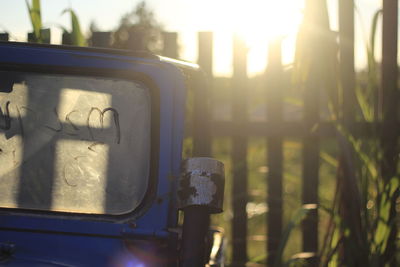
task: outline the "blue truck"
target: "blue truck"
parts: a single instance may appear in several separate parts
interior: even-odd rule
[[[209,214],[222,212],[224,177],[223,164],[211,158],[192,158],[182,161],[182,148],[187,90],[192,86],[204,85],[204,76],[198,66],[146,53],[107,49],[5,42],[0,43],[0,266],[206,266],[223,266],[223,238],[220,231],[209,229]],[[179,209],[184,213],[183,223],[179,223]]]

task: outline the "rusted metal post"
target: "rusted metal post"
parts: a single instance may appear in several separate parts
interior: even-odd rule
[[[182,228],[182,243],[181,262],[180,266],[185,267],[201,267],[205,266],[206,262],[205,263],[206,255],[205,256],[206,248],[206,242],[205,238],[208,234],[210,223],[210,215],[207,207],[198,207],[194,208],[190,207],[183,210],[184,214],[184,220]]]
[[[281,134],[272,135],[267,138],[267,164],[268,168],[267,179],[267,202],[268,206],[267,219],[267,244],[268,266],[273,266],[276,259],[276,253],[278,249],[281,238],[283,224],[282,220],[283,214],[282,206],[283,160],[283,139]],[[278,129],[283,119],[283,84],[281,56],[281,40],[276,40],[270,43],[268,53],[268,65],[266,73],[267,87],[267,117],[270,127],[274,129]]]
[[[206,253],[206,238],[208,235],[210,220],[210,214],[222,212],[224,192],[224,167],[222,163],[211,158],[191,158],[184,161],[182,165],[182,171],[180,183],[179,198],[180,202],[179,207],[184,213],[183,233],[182,240],[181,267],[201,267],[205,265],[207,260]]]
[[[233,81],[232,86],[234,98],[233,103],[234,132],[232,134],[232,149],[233,182],[232,189],[233,216],[232,225],[232,236],[233,248],[232,255],[232,266],[244,266],[247,261],[247,214],[246,210],[247,200],[247,190],[248,186],[247,175],[247,137],[240,135],[241,129],[246,121],[246,105],[247,77],[247,48],[243,40],[235,35],[233,45]]]
[[[206,73],[200,73],[194,77],[193,93],[194,97],[193,120],[192,126],[193,132],[193,155],[196,157],[207,157],[211,156],[211,144],[209,130],[209,99],[208,95],[209,91],[209,81],[205,80],[211,78],[212,72],[212,33],[207,32],[205,33],[201,32],[199,35],[199,56],[198,63]],[[191,205],[185,208],[182,207],[184,214],[184,219],[183,230],[184,234],[182,242],[182,251],[181,258],[182,266],[204,266],[205,252],[205,242],[204,238],[209,230],[210,224],[210,213],[208,208],[203,206],[195,206]],[[169,40],[163,44],[172,47],[164,47],[165,56],[173,56],[173,36],[168,34],[163,37]]]

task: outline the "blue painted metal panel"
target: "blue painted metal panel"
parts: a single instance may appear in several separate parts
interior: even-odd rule
[[[87,217],[72,217],[65,214],[49,214],[11,213],[6,211],[0,212],[0,244],[6,244],[11,243],[15,245],[15,252],[12,260],[3,263],[8,266],[117,266],[140,266],[131,252],[128,253],[124,242],[129,239],[143,240],[148,239],[166,240],[175,235],[168,232],[167,228],[176,223],[175,197],[176,187],[176,179],[179,174],[181,155],[181,147],[183,136],[183,120],[185,105],[185,79],[180,69],[169,63],[160,61],[157,57],[138,57],[109,53],[97,50],[75,50],[6,43],[0,43],[0,66],[6,64],[17,64],[35,66],[76,67],[82,69],[94,69],[119,70],[137,72],[149,76],[159,89],[160,121],[159,157],[156,200],[150,206],[143,215],[133,220],[128,217],[114,220],[111,216],[106,219]],[[127,265],[119,265],[124,261]]]

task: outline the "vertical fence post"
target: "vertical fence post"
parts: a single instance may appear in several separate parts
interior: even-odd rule
[[[362,232],[362,220],[360,215],[362,208],[359,196],[357,177],[355,169],[354,151],[348,139],[342,133],[338,133],[338,138],[340,153],[337,177],[337,183],[339,206],[339,214],[344,223],[348,227],[350,234],[344,238],[341,245],[342,249],[341,257],[345,259],[352,259],[354,249],[360,250],[360,248],[352,248],[352,243],[355,240],[365,240],[361,238],[367,234]],[[343,114],[341,120],[346,129],[351,133],[353,132],[355,123],[355,107],[356,103],[355,92],[354,46],[354,0],[339,0],[339,37],[340,81],[342,92],[342,110]],[[354,264],[362,266],[368,263],[362,257],[355,260]]]
[[[62,44],[65,45],[72,45],[72,38],[71,34],[67,32],[63,32],[62,37]]]
[[[304,122],[307,133],[303,140],[303,169],[302,174],[303,178],[302,189],[302,200],[303,204],[318,204],[318,194],[319,160],[319,139],[313,132],[317,126],[319,118],[318,91],[319,87],[317,82],[313,81],[310,82],[308,87],[305,91],[304,108]],[[303,250],[306,252],[318,252],[318,210],[316,209],[310,211],[308,215],[304,220],[302,225],[303,227]],[[312,78],[313,80],[321,78],[315,77],[317,78]]]
[[[199,32],[199,41],[198,45],[199,53],[198,63],[205,72],[211,79],[213,72],[212,68],[213,62],[213,33],[211,32]]]
[[[397,124],[397,99],[399,96],[397,90],[398,67],[397,62],[397,15],[398,1],[388,0],[383,0],[383,7],[382,54],[382,81],[381,85],[383,93],[383,125],[382,138],[384,157],[382,168],[382,172],[384,177],[387,181],[396,174],[397,150],[397,137],[398,133]]]
[[[177,40],[178,36],[176,32],[163,32],[162,37],[163,35],[163,50],[162,54],[167,57],[174,58],[174,59],[178,58],[178,45]]]
[[[112,33],[110,32],[94,32],[92,33],[91,42],[91,46],[96,47],[102,47],[106,48],[111,46],[111,39]]]
[[[233,253],[232,254],[233,266],[245,266],[247,259],[247,214],[246,210],[247,200],[247,189],[248,185],[247,178],[247,139],[243,134],[243,128],[246,121],[246,109],[247,71],[247,48],[243,40],[235,35],[233,42],[233,76],[232,80],[233,98],[233,115],[234,133],[232,133],[233,140],[232,149],[233,182],[232,189],[233,214],[232,229]]]
[[[40,41],[45,44],[50,44],[51,40],[51,33],[50,29],[41,29],[40,32],[42,40]],[[33,32],[29,32],[31,33],[28,33],[27,38],[28,42],[32,42],[34,43],[38,42],[38,41],[35,36]]]
[[[354,57],[354,0],[339,0],[339,44],[340,74],[340,79],[343,97],[343,121],[346,127],[350,127],[354,119],[355,110],[354,106],[356,102],[355,99],[355,80]]]
[[[267,203],[268,207],[267,218],[267,236],[268,234],[267,244],[268,266],[273,266],[276,259],[276,253],[278,249],[281,238],[282,230],[282,219],[283,215],[282,206],[282,190],[283,168],[283,137],[278,133],[267,137],[267,164],[268,168],[267,179]],[[276,40],[270,43],[268,53],[268,65],[266,73],[267,93],[267,119],[272,129],[278,130],[283,118],[283,92],[281,54],[281,40]]]
[[[213,45],[213,37],[212,32],[199,32],[199,53],[198,62],[201,67],[208,77],[208,86],[196,86],[194,92],[194,99],[193,142],[193,154],[196,156],[209,157],[211,154],[210,123],[210,115],[209,110],[210,104],[210,100],[208,88],[212,86],[212,67]]]
[[[381,84],[383,99],[383,125],[381,135],[381,143],[383,155],[381,166],[381,172],[385,183],[388,184],[393,177],[397,174],[398,154],[398,140],[399,130],[397,126],[398,121],[397,112],[398,99],[399,95],[397,86],[398,82],[397,45],[398,37],[397,33],[398,29],[398,0],[383,0],[383,18],[382,41],[382,80]],[[400,190],[397,188],[391,199],[391,206],[389,222],[392,222],[389,239],[383,257],[384,262],[388,262],[391,256],[391,266],[396,266],[396,238],[397,234],[396,219],[396,200],[400,194]]]
[[[0,41],[8,41],[9,39],[9,34],[7,33],[0,33]]]
[[[326,87],[326,80],[329,76],[327,68],[327,63],[323,59],[328,60],[326,52],[328,46],[327,37],[329,33],[329,25],[326,2],[318,0],[307,0],[305,10],[304,18],[307,40],[307,44],[302,44],[307,46],[307,55],[309,62],[308,76],[304,85],[304,110],[303,121],[305,129],[305,135],[303,139],[303,145],[302,156],[303,160],[302,173],[302,202],[305,206],[309,204],[318,205],[319,153],[319,139],[317,133],[319,122],[319,104],[320,90]],[[311,209],[302,224],[303,236],[303,252],[315,253],[315,256],[308,259],[310,266],[318,266],[318,259],[315,257],[318,250],[318,209]]]

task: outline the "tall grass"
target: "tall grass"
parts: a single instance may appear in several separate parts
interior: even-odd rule
[[[73,9],[70,8],[63,10],[62,14],[69,13],[71,18],[71,31],[69,32],[64,28],[63,27],[64,34],[68,34],[70,37],[70,43],[71,45],[82,46],[86,46],[87,42],[81,30],[81,29],[78,17]]]
[[[335,202],[329,211],[332,217],[332,225],[330,234],[327,240],[329,249],[323,250],[321,266],[388,266],[395,261],[396,249],[390,255],[386,253],[388,246],[396,246],[396,244],[389,244],[390,233],[396,222],[395,218],[389,216],[395,202],[391,201],[396,197],[400,183],[398,175],[390,178],[388,183],[380,170],[383,152],[377,127],[373,131],[374,136],[368,140],[356,138],[342,125],[337,125],[341,136],[342,150],[345,154],[341,159],[342,163],[338,171],[337,197]],[[357,97],[363,120],[369,122],[376,122],[381,119],[380,113],[378,88],[379,84],[379,69],[374,55],[376,32],[379,16],[383,13],[379,9],[372,20],[370,42],[367,46],[368,67],[366,76],[364,81],[359,79],[356,87]],[[349,177],[355,182],[349,186]],[[353,165],[348,164],[353,161]]]
[[[47,37],[48,38],[49,31],[43,31],[43,26],[41,12],[41,4],[40,0],[32,0],[30,4],[28,0],[25,0],[29,15],[29,16],[33,30],[33,37],[34,35],[33,41],[39,43],[43,43]],[[81,29],[78,17],[72,8],[68,8],[63,11],[62,14],[69,13],[71,18],[71,31],[68,31],[66,28],[62,27],[64,34],[68,34],[70,41],[69,43],[72,45],[81,46],[86,46],[87,44],[86,40],[81,30]]]
[[[382,156],[383,152],[377,128],[373,129],[374,137],[367,139],[356,138],[341,122],[337,120],[337,142],[341,151],[337,160],[333,160],[329,154],[321,154],[321,158],[325,158],[337,166],[335,198],[331,206],[319,206],[320,211],[327,213],[330,218],[324,237],[324,241],[319,252],[319,266],[388,266],[395,263],[399,253],[399,247],[390,240],[391,229],[396,226],[396,218],[390,215],[399,196],[400,180],[398,174],[388,180],[383,177],[380,168],[383,160]],[[307,1],[303,25],[300,31],[296,49],[296,59],[293,72],[293,83],[299,88],[308,89],[303,86],[311,79],[315,79],[317,73],[313,72],[313,64],[319,66],[319,74],[325,81],[321,87],[325,89],[330,101],[331,118],[335,120],[342,117],[340,110],[341,102],[339,98],[341,94],[340,78],[334,68],[338,65],[335,54],[335,41],[331,38],[332,34],[327,24],[315,25],[315,18],[310,18],[311,9],[318,9],[320,14],[316,16],[327,16],[321,21],[327,21],[328,17],[325,1]],[[367,72],[363,75],[358,77],[355,90],[358,108],[362,120],[368,122],[377,122],[382,119],[381,108],[381,96],[378,90],[380,81],[379,68],[375,58],[375,42],[377,29],[382,11],[378,10],[374,15],[371,26],[369,43],[366,44],[368,64]],[[274,266],[301,264],[292,260],[286,260],[282,258],[284,248],[288,245],[288,235],[304,216],[304,210],[300,209],[288,225],[281,243],[278,259]],[[319,37],[319,47],[315,47],[315,38]],[[322,57],[325,61],[321,65]]]
[[[29,15],[33,30],[33,31],[35,42],[42,43],[43,41],[42,31],[42,26],[41,7],[40,0],[32,0],[30,5],[29,0],[25,0]]]
[[[398,248],[393,249],[391,254],[387,256],[388,246],[397,246],[389,243],[391,229],[396,225],[396,219],[389,215],[394,208],[396,196],[400,184],[398,175],[394,175],[387,183],[379,170],[382,163],[382,150],[377,129],[374,130],[375,136],[367,140],[353,137],[347,128],[338,121],[337,125],[338,131],[338,144],[342,151],[338,160],[336,193],[334,202],[331,207],[324,207],[325,211],[329,213],[331,219],[320,254],[320,266],[385,266],[394,262]],[[379,95],[377,92],[379,84],[379,69],[375,59],[375,38],[379,17],[383,11],[377,10],[372,21],[370,42],[367,46],[368,69],[364,80],[357,80],[356,91],[357,100],[363,121],[373,122],[381,119]],[[310,79],[313,73],[309,73],[311,58],[305,63],[299,62],[296,67],[302,71],[300,77],[305,80]],[[331,99],[332,113],[332,118],[339,118],[341,114],[335,114],[338,109],[335,99]],[[303,47],[299,45],[298,50],[300,55],[304,55]],[[340,88],[339,82],[332,83],[338,85],[335,90],[339,92]],[[330,74],[332,79],[339,79]]]

